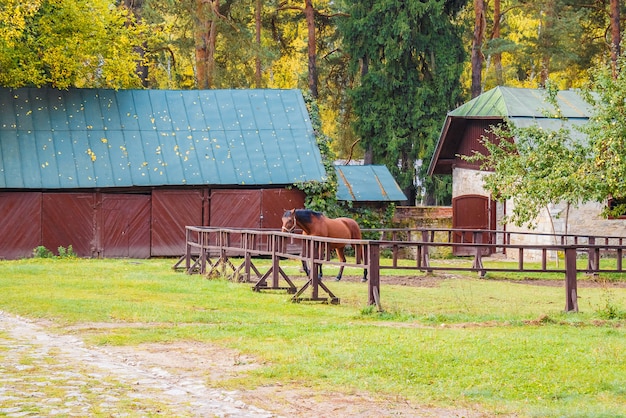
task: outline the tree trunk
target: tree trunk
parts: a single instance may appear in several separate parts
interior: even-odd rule
[[[500,39],[501,17],[501,0],[494,0],[494,25],[493,30],[492,39]],[[502,66],[502,56],[501,52],[497,52],[493,54],[493,60],[495,72],[496,80],[496,84],[499,86],[504,85],[503,71]]]
[[[618,64],[618,58],[620,55],[620,44],[621,40],[620,33],[620,4],[619,0],[611,0],[610,3],[611,35],[611,58],[612,74],[614,79],[616,79],[619,71]]]
[[[216,48],[217,28],[217,22],[218,18],[216,13],[219,9],[219,0],[212,0],[213,6],[211,17],[209,34],[208,43],[207,66],[207,78],[208,88],[214,88],[215,68],[215,52]]]
[[[316,64],[316,45],[315,22],[314,18],[315,14],[312,3],[312,0],[305,0],[305,8],[304,13],[306,18],[308,33],[308,79],[309,87],[312,97],[316,99],[318,96],[318,80]]]
[[[540,88],[544,88],[549,78],[551,55],[549,51],[554,47],[554,43],[552,34],[555,15],[555,7],[554,0],[546,2],[544,13],[545,18],[542,20],[542,24],[540,28],[539,41],[542,48],[542,53],[540,66],[539,83]]]
[[[479,96],[481,93],[482,66],[483,60],[483,55],[481,49],[484,37],[485,19],[485,7],[484,0],[474,0],[475,22],[471,55],[471,94],[472,98]]]
[[[195,26],[194,41],[195,47],[196,79],[198,89],[207,89],[209,85],[207,75],[208,40],[209,26],[209,22],[204,4],[203,0],[195,0]]]
[[[257,49],[255,61],[255,84],[256,88],[261,88],[262,84],[262,74],[261,59],[260,55],[261,51],[261,16],[262,0],[256,0],[255,20],[256,42]]]
[[[136,68],[136,73],[141,80],[143,87],[148,87],[148,67],[144,65],[143,60],[145,53],[146,49],[146,45],[144,42],[141,46],[137,46],[132,49],[141,57],[141,59],[137,61]],[[143,0],[123,0],[122,4],[131,11],[134,17],[137,22],[141,22],[141,16],[140,11],[143,5]],[[127,25],[131,24],[130,20]]]

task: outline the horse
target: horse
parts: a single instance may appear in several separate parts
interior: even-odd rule
[[[362,237],[360,228],[357,222],[350,218],[345,217],[335,218],[328,218],[322,213],[307,209],[294,209],[285,211],[282,217],[282,231],[292,233],[297,226],[302,230],[304,235],[345,239],[361,239]],[[344,250],[346,244],[340,243],[329,243],[330,250],[335,249],[338,257],[342,263],[346,261]],[[359,263],[363,257],[363,246],[359,245],[355,247],[356,262]],[[309,270],[306,261],[302,260],[303,270],[308,276]],[[342,277],[344,266],[341,265],[336,280],[339,281]],[[364,269],[362,282],[367,281],[367,269]],[[321,265],[320,267],[319,276],[322,277]]]

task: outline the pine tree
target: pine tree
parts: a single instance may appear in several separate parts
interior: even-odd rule
[[[461,41],[459,28],[453,23],[453,17],[465,2],[455,1],[442,2],[433,0],[414,2],[395,0],[348,0],[348,11],[349,17],[340,25],[344,38],[344,47],[350,56],[352,74],[360,79],[360,84],[350,91],[356,117],[355,130],[366,152],[366,162],[386,165],[392,173],[409,198],[411,203],[415,201],[416,191],[415,185],[416,161],[427,157],[434,143],[446,113],[456,105],[460,92],[459,79],[465,55]]]

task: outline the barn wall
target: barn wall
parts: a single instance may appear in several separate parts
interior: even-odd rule
[[[32,256],[33,249],[41,244],[42,193],[38,192],[25,192],[21,193],[11,192],[0,192],[0,215],[3,219],[0,223],[0,259],[14,259]]]
[[[278,189],[253,189],[239,190],[201,188],[177,189],[135,189],[122,193],[92,191],[78,192],[0,192],[0,214],[3,218],[0,228],[0,259],[12,259],[30,257],[36,247],[42,245],[56,253],[59,247],[71,247],[80,257],[116,257],[147,258],[151,256],[181,256],[185,251],[185,226],[200,226],[204,225],[249,228],[279,228],[285,208],[302,207],[304,203],[304,193],[298,190]]]

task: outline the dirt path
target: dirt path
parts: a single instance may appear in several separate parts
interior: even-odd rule
[[[31,321],[0,311],[0,416],[16,417],[27,416],[93,416],[140,417],[157,415],[183,417],[234,417],[247,418],[270,417],[349,417],[353,418],[386,417],[461,417],[474,418],[488,416],[477,412],[465,410],[450,410],[411,404],[401,399],[374,399],[368,394],[318,393],[305,388],[287,388],[280,384],[241,391],[228,391],[211,388],[210,382],[229,377],[244,375],[251,369],[259,366],[255,361],[230,350],[199,343],[147,344],[137,347],[87,347],[79,337],[81,332],[108,324],[93,324],[71,329],[72,334],[61,335],[48,329],[44,321]]]

